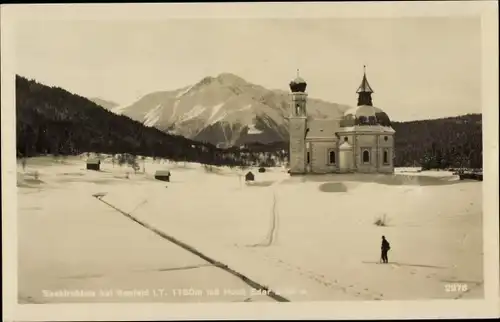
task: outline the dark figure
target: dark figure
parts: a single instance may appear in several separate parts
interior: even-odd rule
[[[385,239],[385,236],[382,236],[381,253],[381,261],[384,263],[388,263],[388,256],[387,256],[389,249],[390,251],[390,246],[389,242]]]

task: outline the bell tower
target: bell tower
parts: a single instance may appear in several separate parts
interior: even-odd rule
[[[289,152],[290,174],[301,174],[306,172],[306,152],[305,139],[307,127],[307,111],[306,107],[307,99],[307,95],[306,90],[307,84],[299,75],[298,69],[297,72],[297,77],[289,84],[291,92],[291,111],[289,119],[289,124],[290,146]]]
[[[359,87],[356,92],[357,94],[358,92],[358,106],[365,105],[372,106],[372,99],[371,95],[373,91],[369,84],[367,80],[366,73],[366,66],[362,66],[364,67],[364,74],[361,85]]]

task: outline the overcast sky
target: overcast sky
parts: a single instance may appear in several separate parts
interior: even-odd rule
[[[481,112],[481,27],[479,18],[429,18],[371,19],[248,19],[166,20],[149,22],[93,21],[24,22],[16,26],[16,73],[50,85],[56,85],[83,96],[98,97],[122,104],[127,104],[150,92],[175,89],[195,83],[204,77],[226,72],[237,74],[250,82],[270,88],[288,89],[288,85],[299,67],[301,76],[307,80],[309,96],[333,102],[356,105],[356,90],[362,79],[363,65],[367,65],[367,77],[374,91],[373,103],[388,113],[393,120],[412,120]]]

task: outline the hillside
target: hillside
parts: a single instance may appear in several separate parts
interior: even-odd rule
[[[125,116],[120,116],[108,111],[90,100],[57,87],[49,87],[17,75],[16,80],[17,149],[18,156],[31,156],[43,154],[66,155],[73,155],[88,151],[103,153],[127,153],[152,156],[164,157],[176,160],[211,160],[214,153],[214,147],[208,144],[202,144],[180,136],[166,134],[158,129],[145,127],[144,125]]]
[[[469,114],[461,116],[436,119],[405,122],[392,122],[392,127],[396,130],[395,141],[396,158],[395,162],[397,166],[404,166],[421,165],[428,168],[437,168],[456,167],[463,166],[475,168],[482,168],[482,114]]]
[[[120,104],[110,101],[106,100],[96,97],[91,97],[93,98],[89,98],[89,100],[104,108],[108,110],[112,110],[112,109],[117,107]]]
[[[289,92],[277,90],[270,90],[258,85],[250,83],[236,75],[228,73],[223,73],[215,77],[207,77],[195,84],[175,90],[150,93],[129,106],[120,106],[113,109],[115,113],[125,115],[146,125],[177,134],[196,140],[223,146],[238,146],[246,143],[255,142],[266,143],[287,140],[288,132],[286,117],[289,109]],[[316,118],[337,118],[350,107],[342,105],[309,98],[308,103],[308,112]]]

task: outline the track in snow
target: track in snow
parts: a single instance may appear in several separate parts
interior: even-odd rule
[[[136,218],[130,214],[116,207],[110,203],[102,199],[102,196],[98,195],[92,195],[97,199],[120,213],[135,222],[147,229],[155,233],[161,237],[171,242],[193,254],[201,258],[219,268],[235,276],[254,289],[265,291],[265,294],[276,301],[281,302],[290,302],[289,300],[277,294],[269,288],[254,281],[240,273],[230,268],[226,265],[202,253],[191,246],[167,234]]]
[[[278,224],[277,202],[276,197],[276,195],[273,191],[273,201],[271,213],[271,222],[265,241],[262,242],[257,244],[251,245],[248,247],[268,247],[272,245],[276,239]]]

